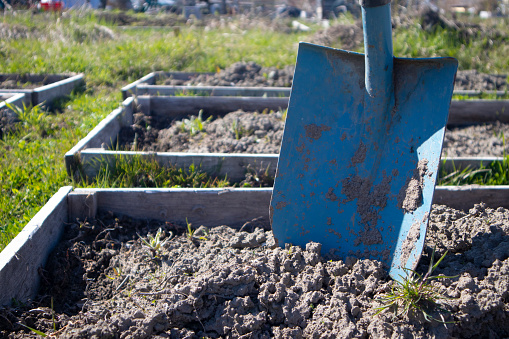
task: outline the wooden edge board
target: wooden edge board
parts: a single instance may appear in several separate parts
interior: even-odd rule
[[[71,222],[77,219],[95,218],[98,213],[109,212],[134,218],[172,221],[183,224],[188,221],[196,227],[202,225],[210,226],[227,225],[239,228],[247,221],[261,217],[268,221],[269,206],[272,192],[272,188],[200,189],[77,189],[67,186],[61,188],[21,231],[18,235],[0,254],[0,305],[8,305],[13,299],[25,301],[35,296],[39,283],[38,269],[44,265],[51,251],[60,239],[65,223]],[[493,208],[504,207],[509,209],[509,186],[449,186],[436,188],[433,203],[446,205],[450,207],[467,211],[476,204],[482,202]]]
[[[202,109],[206,115],[223,115],[241,109],[245,111],[262,111],[266,109],[274,110],[285,109],[288,105],[288,98],[274,98],[252,97],[176,97],[167,96],[165,97],[154,96],[139,96],[138,100],[149,100],[150,111],[141,110],[146,114],[165,116],[170,116],[176,118],[180,116],[186,116],[190,114],[196,114]]]
[[[181,117],[191,114],[196,114],[199,110],[203,109],[205,114],[217,114],[222,115],[240,109],[247,111],[260,111],[266,108],[274,110],[281,109],[286,109],[288,105],[288,98],[276,97],[271,98],[257,97],[217,97],[211,96],[207,97],[201,96],[192,97],[178,96],[154,96],[140,95],[137,100],[143,103],[141,109],[143,113],[152,115],[174,117],[174,118]],[[468,100],[464,101],[452,101],[449,114],[448,126],[457,126],[498,121],[503,122],[509,122],[509,100]]]
[[[290,96],[291,91],[291,87],[267,87],[221,86],[184,86],[162,85],[155,85],[142,82],[137,85],[136,93],[139,95],[158,95],[162,96],[188,92],[193,93],[201,93],[214,96],[258,96],[269,95],[281,97],[282,96]],[[484,94],[500,96],[509,95],[509,93],[505,91],[489,91],[483,92],[471,90],[463,90],[459,91],[454,91],[453,95],[461,95],[471,97],[475,97]]]
[[[246,189],[238,188],[236,189],[98,189],[92,190],[86,189],[82,190],[78,189],[69,194],[69,201],[70,211],[74,211],[70,216],[71,220],[86,217],[95,217],[95,213],[106,212],[111,212],[122,215],[127,215],[134,218],[164,220],[185,224],[186,219],[195,226],[204,225],[212,226],[227,225],[234,227],[240,227],[243,223],[258,217],[268,218],[268,211],[272,190],[268,188],[256,188]],[[94,201],[89,201],[89,206],[94,206],[95,211],[88,207],[84,210],[82,209],[84,197],[93,197]]]
[[[499,207],[509,208],[509,185],[491,186],[467,185],[469,186],[437,186],[434,193],[433,200],[433,204],[437,204],[446,205],[455,209],[467,211],[475,205],[482,202],[486,204],[487,206],[495,209]]]
[[[271,97],[289,97],[291,89],[283,87],[242,87],[220,86],[173,86],[151,85],[142,84],[137,86],[137,91],[138,95],[155,95],[164,96],[180,94],[197,94],[199,95],[204,94],[210,96],[247,96],[260,97],[264,96]]]
[[[68,175],[73,176],[76,166],[79,166],[79,152],[86,148],[101,148],[105,143],[108,148],[116,139],[121,127],[132,124],[134,105],[134,99],[131,97],[123,101],[121,106],[113,111],[104,119],[100,121],[98,125],[82,139],[70,150],[64,155]]]
[[[168,72],[158,71],[149,73],[149,75],[157,72],[158,78],[162,76],[168,77],[173,76],[177,79],[182,80],[188,80],[192,77],[195,77],[201,75],[213,75],[216,73],[200,72]],[[508,95],[509,91],[500,91],[490,90],[486,91],[468,90],[455,90],[452,95],[459,95],[475,97],[483,94],[501,96]],[[154,83],[150,83],[143,80],[147,75],[134,82],[124,87],[124,88],[128,87],[131,88],[137,85],[142,86],[150,85],[154,85]],[[232,86],[232,88],[244,88],[241,86]],[[161,85],[161,87],[173,87],[171,86],[167,86]],[[290,92],[292,87],[287,87]],[[212,87],[222,87],[220,86],[209,86]]]
[[[37,105],[43,103],[48,103],[54,100],[54,99],[68,95],[76,88],[80,86],[84,85],[84,74],[78,74],[68,78],[34,89],[32,96],[32,105]]]
[[[453,100],[450,107],[449,117],[447,125],[456,126],[499,121],[505,123],[509,123],[509,100]]]
[[[7,104],[23,109],[23,104],[27,105],[26,98],[26,94],[24,93],[12,93],[12,96],[11,96],[7,99],[1,102],[0,103],[0,109],[7,109],[13,113],[16,113],[6,106],[8,105]]]
[[[14,299],[24,301],[35,296],[39,282],[39,276],[38,269],[44,266],[47,258],[51,251],[58,242],[62,233],[64,224],[68,222],[68,213],[67,196],[73,187],[67,186],[61,188],[41,209],[23,229],[7,246],[0,254],[0,287],[0,305],[5,305],[9,303]]]
[[[136,89],[137,85],[142,83],[153,84],[155,83],[156,76],[156,72],[151,72],[143,77],[121,88],[122,98],[123,100],[127,99],[130,95],[134,94],[137,95]]]

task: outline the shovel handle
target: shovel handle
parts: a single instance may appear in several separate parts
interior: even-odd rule
[[[366,90],[369,96],[376,101],[375,106],[388,104],[385,99],[390,97],[393,91],[393,56],[392,33],[391,15],[390,6],[390,0],[361,0],[364,37],[365,55],[365,82]]]

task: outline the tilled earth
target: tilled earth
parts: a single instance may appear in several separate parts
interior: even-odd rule
[[[58,338],[351,338],[503,338],[509,335],[509,211],[502,208],[494,210],[477,205],[467,213],[436,205],[432,208],[424,255],[417,270],[421,275],[426,272],[434,248],[436,258],[449,251],[434,273],[455,277],[434,280],[430,282],[445,299],[424,306],[431,316],[441,321],[426,321],[419,311],[394,318],[391,309],[376,315],[378,307],[382,306],[380,299],[390,291],[391,283],[382,264],[373,260],[358,260],[352,257],[340,259],[321,251],[321,244],[311,242],[304,248],[288,246],[283,249],[277,246],[266,222],[257,219],[248,222],[238,231],[227,226],[201,225],[192,236],[184,232],[185,227],[168,222],[142,221],[106,214],[97,219],[68,225],[64,238],[41,271],[42,288],[35,301],[27,305],[0,310],[0,335],[7,338],[29,338],[38,336],[20,324],[50,334],[56,329]],[[140,239],[155,233],[159,227],[162,231],[163,247],[157,253],[145,247]]]
[[[188,123],[181,121],[175,121],[171,122],[158,120],[154,117],[146,116],[140,113],[135,115],[135,121],[133,125],[123,129],[120,135],[119,143],[123,148],[159,152],[234,153],[278,153],[282,138],[284,126],[284,117],[282,112],[268,112],[264,113],[236,111],[228,114],[221,118],[217,118],[205,123],[203,130],[192,133]],[[509,153],[509,146],[505,141],[505,135],[509,136],[509,124],[496,123],[456,128],[446,130],[442,154],[447,157],[460,156],[503,156]],[[134,142],[136,137],[136,147]]]
[[[211,75],[202,74],[187,81],[172,79],[160,79],[161,83],[167,85],[212,86],[267,86],[290,87],[292,83],[294,70],[294,65],[287,66],[281,69],[274,67],[263,67],[253,62],[237,62],[215,74]],[[454,89],[459,90],[493,91],[491,90],[505,91],[509,90],[508,80],[508,75],[479,73],[477,70],[461,70],[457,72]],[[353,28],[351,34],[358,34]]]

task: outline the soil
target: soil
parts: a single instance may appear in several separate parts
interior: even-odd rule
[[[293,65],[278,69],[274,67],[263,67],[253,62],[238,62],[212,75],[200,75],[187,81],[172,79],[161,79],[159,83],[164,85],[215,86],[266,86],[291,87],[293,77],[294,69]],[[490,74],[480,73],[475,70],[461,70],[457,72],[454,90],[465,90],[488,91],[494,90],[503,91],[509,91],[508,75]],[[353,26],[344,29],[353,31],[353,34],[360,34]],[[330,38],[326,36],[319,38],[318,43],[326,42],[326,40]],[[338,28],[338,32],[345,32],[343,28]]]
[[[274,67],[263,67],[253,62],[238,62],[213,75],[201,74],[188,81],[172,79],[163,79],[159,81],[166,85],[183,85],[206,86],[265,86],[290,87],[292,83],[294,70],[294,66],[287,66],[282,69]]]
[[[426,321],[418,311],[395,319],[389,310],[376,315],[376,308],[382,305],[379,299],[390,291],[391,283],[383,264],[374,260],[358,260],[352,257],[340,259],[321,251],[321,244],[309,243],[305,249],[295,246],[277,247],[266,221],[258,219],[246,222],[240,231],[223,225],[199,225],[192,238],[186,234],[183,226],[168,222],[137,220],[106,214],[98,219],[67,225],[64,238],[51,256],[46,267],[40,270],[42,285],[39,295],[27,305],[0,310],[0,334],[7,338],[28,338],[37,336],[20,323],[49,334],[55,325],[59,338],[302,338],[503,338],[509,335],[509,211],[503,208],[493,210],[478,204],[467,213],[436,205],[432,209],[424,253],[417,270],[421,275],[426,272],[432,251],[436,248],[435,259],[449,251],[434,273],[454,277],[433,280],[432,284],[446,299],[439,299],[437,305],[428,304],[427,309],[434,318],[449,322]],[[143,246],[140,236],[155,235],[157,228],[162,228],[162,249],[156,253]]]
[[[239,153],[274,154],[279,152],[284,126],[283,114],[279,112],[250,112],[237,111],[227,114],[222,118],[218,117],[205,124],[202,130],[193,135],[181,120],[175,121],[159,120],[155,117],[147,116],[141,113],[135,114],[134,124],[127,128],[123,128],[120,134],[119,144],[122,149],[161,152],[219,153]],[[464,156],[503,156],[509,153],[509,146],[505,141],[505,135],[509,135],[509,124],[496,123],[446,129],[442,153],[443,157]]]
[[[159,120],[155,117],[147,116],[141,113],[135,114],[133,126],[122,129],[119,136],[119,144],[128,149],[135,149],[134,141],[136,136],[136,149],[145,151],[164,152],[229,153],[278,153],[282,137],[284,125],[282,112],[273,112],[263,113],[236,111],[228,114],[221,118],[217,118],[205,123],[202,131],[198,131],[193,135],[188,126],[182,120],[170,122],[163,119]]]

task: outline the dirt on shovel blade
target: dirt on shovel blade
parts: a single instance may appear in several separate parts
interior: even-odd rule
[[[56,333],[59,338],[364,338],[503,338],[509,335],[509,211],[502,208],[494,210],[477,205],[467,213],[435,205],[432,210],[424,255],[417,269],[421,275],[427,271],[432,250],[436,248],[436,258],[449,251],[434,273],[458,277],[433,280],[432,284],[445,298],[424,306],[430,315],[447,323],[425,320],[419,311],[410,311],[407,316],[394,318],[391,310],[375,315],[381,303],[378,299],[391,290],[391,282],[382,263],[372,260],[360,260],[350,257],[340,260],[330,253],[321,253],[321,244],[309,243],[305,249],[293,246],[283,249],[275,246],[274,239],[265,220],[253,220],[245,223],[240,231],[226,226],[210,227],[200,226],[191,236],[185,227],[168,222],[142,221],[105,214],[96,220],[68,225],[63,239],[40,272],[42,284],[39,294],[33,302],[2,309],[0,313],[0,336],[8,338],[34,338],[39,336],[24,325],[47,334]],[[149,250],[141,239],[149,240],[148,233],[154,237],[161,227],[160,250]]]

